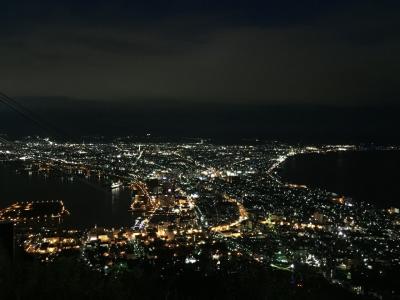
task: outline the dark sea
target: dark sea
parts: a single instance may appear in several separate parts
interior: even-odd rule
[[[368,202],[382,208],[393,206],[400,207],[400,187],[399,182],[400,176],[400,151],[351,151],[349,152],[333,152],[325,154],[304,154],[291,157],[283,164],[279,174],[284,182],[300,184],[304,184],[310,187],[319,187],[338,194],[351,197],[355,200]]]
[[[74,178],[72,181],[69,176],[62,177],[53,175],[47,176],[33,172],[30,176],[29,171],[23,169],[20,164],[10,163],[0,163],[0,208],[3,208],[15,202],[20,201],[63,200],[66,208],[71,214],[64,219],[64,224],[69,227],[82,229],[92,227],[95,225],[108,227],[131,226],[133,221],[129,208],[131,203],[131,192],[127,189],[118,189],[112,191],[102,186],[96,178],[82,179]]]

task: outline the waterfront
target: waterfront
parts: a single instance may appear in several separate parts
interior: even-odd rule
[[[311,153],[296,155],[288,158],[282,165],[279,174],[283,181],[315,187],[323,188],[342,195],[351,197],[358,201],[362,200],[383,208],[390,206],[400,206],[400,200],[398,194],[398,172],[400,165],[400,151],[348,151],[346,152],[333,152],[322,154]]]
[[[102,187],[99,181],[95,178],[82,178],[67,176],[60,176],[53,174],[48,175],[46,174],[34,172],[30,175],[28,170],[24,170],[20,165],[15,163],[9,164],[2,163],[0,166],[0,208],[3,208],[13,203],[17,202],[51,200],[62,200],[71,214],[64,221],[65,225],[74,228],[89,228],[95,225],[111,227],[126,226],[132,225],[132,220],[131,215],[128,211],[131,199],[129,190],[117,189],[112,191]]]
[[[102,186],[101,182],[96,177],[79,179],[76,175],[72,181],[69,175],[41,174],[33,171],[31,175],[19,164],[1,163],[0,168],[0,208],[3,208],[15,202],[20,201],[63,200],[67,208],[72,214],[65,219],[65,225],[77,228],[89,228],[95,225],[108,227],[131,226],[133,221],[131,215],[128,210],[131,203],[130,191],[126,189],[117,189],[112,191]],[[296,155],[288,158],[281,166],[279,173],[283,181],[315,187],[320,187],[339,194],[351,197],[358,201],[363,200],[381,207],[399,206],[400,202],[397,192],[397,171],[400,166],[400,151],[349,151],[347,152],[333,152],[322,154],[311,153]]]
[[[293,274],[293,290],[301,290],[315,281],[304,279],[303,274],[313,274],[333,284],[339,284],[355,294],[399,294],[396,284],[391,283],[390,278],[399,278],[392,273],[399,267],[399,237],[400,215],[398,209],[384,210],[365,203],[335,196],[326,190],[287,183],[276,178],[276,173],[291,157],[304,153],[325,153],[326,157],[351,154],[356,156],[387,151],[398,147],[366,147],[362,145],[322,145],[318,147],[291,145],[275,142],[256,145],[218,145],[207,143],[155,143],[141,144],[119,140],[108,143],[56,143],[46,137],[0,144],[0,158],[4,163],[0,169],[0,206],[4,207],[17,201],[63,200],[55,214],[64,212],[64,230],[47,224],[48,214],[42,208],[36,213],[35,205],[30,203],[3,210],[3,219],[17,224],[19,246],[28,254],[42,261],[55,262],[71,254],[90,269],[106,274],[124,274],[140,266],[147,265],[149,274],[159,273],[161,278],[176,278],[188,270],[205,276],[249,272],[253,265],[265,272],[275,269]],[[395,175],[396,165],[389,156],[385,172]],[[367,160],[364,165],[374,172],[384,172],[373,167],[377,163]],[[305,165],[301,167],[320,174],[317,166]],[[110,183],[128,187],[111,192]],[[25,215],[33,215],[40,218],[26,221]],[[136,217],[134,221],[129,209],[133,210]],[[376,160],[379,165],[386,166],[381,160]]]

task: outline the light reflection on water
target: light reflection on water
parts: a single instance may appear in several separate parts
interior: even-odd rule
[[[118,189],[110,190],[103,185],[96,177],[86,179],[82,178],[71,180],[71,177],[48,174],[39,174],[34,171],[30,174],[28,170],[24,170],[20,168],[16,171],[17,165],[4,164],[0,164],[0,209],[14,202],[21,201],[63,200],[71,215],[63,222],[67,226],[79,228],[88,228],[95,225],[111,227],[128,226],[132,225],[132,216],[128,210],[131,202],[131,194],[129,190],[125,189]]]

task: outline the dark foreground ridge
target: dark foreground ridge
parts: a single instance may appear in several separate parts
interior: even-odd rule
[[[74,258],[63,257],[50,264],[43,264],[27,258],[16,262],[11,262],[2,251],[0,255],[0,294],[3,299],[31,299],[33,295],[37,299],[195,299],[320,299],[337,299],[341,297],[345,299],[366,299],[352,294],[342,289],[330,285],[321,277],[308,273],[304,277],[304,286],[298,288],[289,273],[277,270],[266,270],[254,264],[238,261],[236,266],[232,265],[224,271],[211,272],[206,276],[200,272],[188,270],[179,275],[172,274],[162,277],[160,270],[145,264],[139,265],[130,271],[116,276],[112,274],[105,276],[101,273],[95,272],[76,262]]]

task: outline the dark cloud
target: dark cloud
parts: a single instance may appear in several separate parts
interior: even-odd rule
[[[151,103],[155,108],[179,102],[181,106],[174,106],[175,110],[203,105],[211,109],[219,102],[227,108],[231,105],[287,105],[296,104],[362,107],[396,103],[400,95],[400,57],[400,21],[398,17],[399,3],[380,1],[309,1],[282,1],[271,3],[264,1],[146,1],[146,5],[132,1],[16,1],[0,3],[0,89],[13,97],[63,97],[72,105],[81,103],[78,99],[89,99],[121,103]]]

